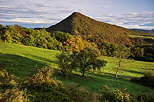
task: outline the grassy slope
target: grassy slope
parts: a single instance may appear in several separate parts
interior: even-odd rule
[[[154,89],[152,89],[133,83],[130,82],[126,80],[123,80],[132,77],[137,77],[142,76],[142,72],[147,71],[154,71],[154,63],[150,62],[142,62],[140,61],[124,60],[122,64],[128,67],[124,67],[124,69],[120,71],[119,75],[119,79],[115,79],[114,76],[115,71],[114,69],[116,66],[117,59],[116,58],[108,57],[104,57],[102,58],[108,61],[107,66],[103,68],[101,72],[97,73],[88,73],[86,78],[81,78],[80,76],[76,75],[66,76],[68,77],[64,78],[60,76],[54,76],[66,83],[71,83],[83,86],[84,87],[95,92],[98,92],[100,88],[101,89],[103,85],[107,85],[113,88],[117,88],[119,89],[124,88],[128,88],[128,92],[134,94],[147,93],[151,95],[154,95]],[[54,68],[57,68],[57,62],[55,56],[61,52],[58,51],[50,50],[20,45],[3,43],[0,43],[0,53],[2,53],[0,56],[0,63],[1,67],[5,67],[9,72],[18,76],[23,79],[25,79],[27,75],[31,72],[36,65],[40,67],[46,66],[50,66]]]
[[[123,59],[121,63],[122,68],[121,69],[119,73],[120,77],[124,78],[139,77],[143,76],[143,72],[147,72],[151,71],[149,72],[154,72],[154,63],[152,62],[147,62],[139,61],[131,60]],[[108,62],[106,67],[103,69],[102,69],[104,73],[109,73],[111,75],[115,74],[116,69],[115,68],[117,67],[118,59],[113,57],[101,57],[104,59]]]
[[[60,53],[59,51],[55,51],[44,49],[32,47],[28,46],[12,44],[2,43],[0,43],[0,52],[3,54],[0,57],[0,63],[2,63],[2,67],[3,66],[8,69],[8,71],[20,77],[25,79],[25,78],[29,72],[31,72],[34,67],[36,66],[40,67],[47,66],[51,66],[55,68],[57,67],[56,59],[55,58],[56,54]]]
[[[136,35],[129,35],[130,37],[135,38],[137,37],[146,38],[154,39],[154,37],[152,36],[148,36]]]

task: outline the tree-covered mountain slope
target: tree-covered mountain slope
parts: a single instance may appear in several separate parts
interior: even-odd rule
[[[91,41],[100,42],[108,42],[117,44],[130,45],[132,42],[129,37],[128,35],[131,34],[140,33],[138,32],[121,27],[114,25],[113,25],[106,23],[95,20],[82,14],[77,12],[75,12],[73,13],[65,19],[55,25],[51,26],[48,29],[47,27],[47,31],[51,32],[58,31],[67,32],[73,35],[81,35],[86,39]]]

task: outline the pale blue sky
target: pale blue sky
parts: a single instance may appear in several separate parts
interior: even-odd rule
[[[33,27],[47,27],[51,25],[55,24],[62,20],[74,12],[80,12],[97,20],[108,23],[121,26],[127,28],[131,28],[150,29],[154,29],[154,0],[0,0],[0,23],[6,25],[10,25],[17,24],[23,26],[35,28]]]

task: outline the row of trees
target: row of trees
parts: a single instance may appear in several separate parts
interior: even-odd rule
[[[25,45],[37,47],[45,48],[57,50],[61,50],[61,48],[62,44],[57,40],[49,35],[51,34],[49,33],[44,29],[36,30],[32,29],[19,26],[17,25],[13,25],[15,26],[1,26],[0,33],[0,39],[5,42],[12,43],[22,44]]]
[[[46,29],[35,30],[33,29],[22,27],[17,25],[9,26],[2,26],[1,24],[0,29],[0,39],[5,42],[11,43],[15,43],[20,44],[31,46],[44,48],[49,49],[65,51],[69,52],[78,51],[82,50],[83,49],[87,46],[94,46],[94,44],[88,42],[84,40],[83,40],[81,36],[73,36],[68,33],[66,33],[58,31],[53,32],[52,34],[46,31]]]
[[[129,48],[123,45],[118,45],[104,42],[100,42],[99,44],[98,42],[98,49],[100,50],[102,55],[106,56],[117,57],[117,52],[118,54],[120,50],[125,52],[127,55],[128,56],[124,58],[128,58],[142,61],[149,61],[153,62],[154,60],[154,44],[142,44],[136,45],[132,47]]]
[[[92,41],[88,40],[84,40],[83,36],[79,35],[75,36],[71,35],[71,34],[58,31],[56,31],[52,33],[47,32],[46,29],[35,30],[33,29],[22,27],[17,25],[9,26],[4,26],[0,25],[0,39],[5,42],[11,43],[15,43],[20,44],[31,46],[44,48],[48,49],[59,50],[68,52],[72,52],[76,51],[79,52],[87,47],[89,47],[93,49],[99,49],[102,55],[106,56],[117,57],[118,50],[122,48],[123,49],[128,49],[126,50],[130,52],[128,58],[135,59],[135,60],[154,61],[153,47],[154,45],[152,44],[142,44],[142,43],[136,46],[131,47],[127,47],[123,45],[112,44],[107,42],[97,42],[97,44]]]
[[[145,45],[141,45],[135,46],[131,48],[131,55],[128,57],[135,59],[135,60],[148,61],[154,61],[154,44],[147,44]]]

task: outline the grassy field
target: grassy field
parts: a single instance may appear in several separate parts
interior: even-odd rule
[[[154,39],[154,37],[150,36],[146,36],[138,35],[129,35],[130,37],[137,38],[135,37],[147,38]]]
[[[55,77],[60,80],[67,84],[67,83],[72,84],[78,85],[86,88],[94,92],[99,92],[99,90],[104,86],[102,85],[107,85],[112,88],[119,88],[117,89],[127,88],[129,93],[136,94],[146,93],[150,95],[154,95],[154,89],[153,89],[127,81],[132,77],[139,77],[143,76],[143,72],[148,72],[146,71],[154,72],[154,63],[152,62],[146,62],[130,60],[123,59],[122,64],[123,68],[120,70],[118,79],[114,78],[116,70],[114,69],[116,68],[118,59],[117,58],[101,56],[102,57],[99,58],[104,59],[108,62],[106,66],[99,72],[92,73],[92,72],[87,73],[85,78],[80,77],[78,73],[74,74],[75,75],[69,74],[64,78],[63,77],[58,75],[60,73],[56,72],[58,73],[53,77]],[[0,43],[0,67],[7,69],[11,74],[14,74],[19,77],[23,80],[26,79],[27,75],[32,71],[34,67],[38,66],[39,67],[50,66],[54,68],[58,67],[56,58],[54,57],[58,54],[62,52],[58,51],[52,50],[37,48],[28,46],[13,44],[4,43]]]
[[[57,51],[56,51],[44,49],[32,47],[28,46],[12,44],[4,43],[0,43],[0,54],[1,52],[0,61],[0,65],[1,63],[3,68],[4,66],[10,73],[14,74],[19,77],[25,79],[30,72],[37,66],[37,67],[52,66],[53,68],[57,68],[57,62],[55,56],[59,53],[61,52]]]

